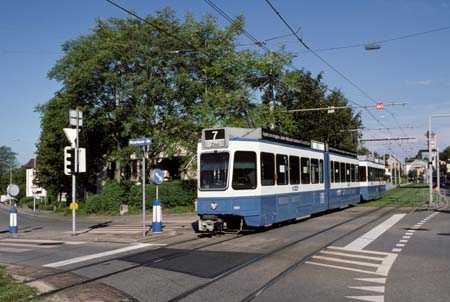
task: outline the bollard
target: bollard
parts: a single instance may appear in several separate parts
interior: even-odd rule
[[[11,207],[10,212],[10,220],[9,233],[17,233],[17,211],[16,207]]]
[[[161,204],[159,199],[154,199],[153,204],[153,213],[152,228],[152,232],[154,233],[158,233],[162,232],[162,219]]]

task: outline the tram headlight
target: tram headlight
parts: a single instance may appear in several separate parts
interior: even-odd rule
[[[210,207],[213,211],[214,210],[217,208],[217,203],[213,202],[211,204],[210,202]]]

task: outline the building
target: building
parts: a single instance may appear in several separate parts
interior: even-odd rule
[[[391,154],[386,154],[385,158],[386,176],[390,177],[390,181],[393,182],[394,174],[397,179],[399,175],[403,175],[403,166],[400,160],[393,155]]]
[[[36,198],[40,199],[41,198],[46,198],[47,194],[47,191],[39,186],[35,184],[36,180],[36,178],[35,159],[32,159],[25,165],[26,169],[26,197],[33,197],[34,194],[36,194]]]

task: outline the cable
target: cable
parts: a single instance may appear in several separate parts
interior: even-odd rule
[[[310,52],[331,69],[334,71],[342,78],[364,95],[375,103],[377,103],[377,101],[365,91],[361,88],[355,83],[327,61],[307,45],[298,35],[289,24],[285,19],[279,12],[272,4],[269,0],[265,0],[266,2],[280,19],[290,31],[297,39],[300,44],[302,45]],[[380,124],[385,127],[379,120],[375,118],[378,122]],[[368,111],[371,116],[374,117],[374,115]],[[390,133],[392,137],[392,132],[389,130]],[[397,119],[394,117],[395,121]]]

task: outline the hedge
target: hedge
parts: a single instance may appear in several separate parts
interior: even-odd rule
[[[114,181],[108,181],[105,185],[101,194],[92,195],[81,205],[87,214],[115,214],[119,212],[119,208],[121,204],[127,204],[132,207],[140,208],[142,205],[142,185],[135,185],[131,183],[123,183],[119,184]],[[196,189],[197,184],[196,181],[169,181],[162,183],[159,187],[159,198],[163,207],[168,208],[173,208],[179,206],[192,206],[195,198],[197,194]],[[156,196],[156,186],[149,183],[146,187],[146,208],[150,209]]]

